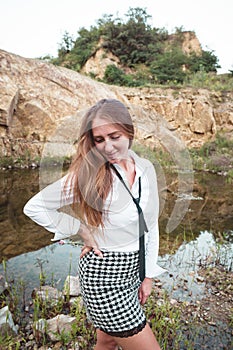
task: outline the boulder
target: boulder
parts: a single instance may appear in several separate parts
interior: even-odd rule
[[[64,295],[71,297],[75,297],[80,295],[81,293],[79,280],[78,276],[72,276],[68,275],[66,279],[64,285]]]
[[[36,298],[42,303],[47,303],[50,305],[56,305],[59,300],[63,299],[63,294],[57,289],[50,286],[41,286],[40,289],[34,289],[32,293],[32,297],[35,299]]]
[[[55,317],[51,319],[45,320],[46,319],[41,319],[35,322],[34,325],[34,329],[35,337],[38,339],[42,338],[44,334],[47,334],[51,341],[56,341],[61,339],[61,335],[66,333],[70,333],[71,332],[73,327],[72,327],[76,322],[76,318],[74,317],[69,316],[69,315],[60,314]]]
[[[0,310],[0,335],[3,336],[13,335],[17,335],[18,331],[17,327],[15,325],[13,320],[12,315],[7,305],[1,309]]]

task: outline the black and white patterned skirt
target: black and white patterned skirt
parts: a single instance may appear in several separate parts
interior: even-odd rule
[[[82,295],[89,320],[93,323],[95,327],[112,336],[125,337],[131,336],[141,331],[146,326],[146,318],[139,301],[138,294],[138,289],[140,285],[139,274],[139,256],[138,252],[103,252],[103,259],[98,257],[92,250],[79,260],[79,275]]]

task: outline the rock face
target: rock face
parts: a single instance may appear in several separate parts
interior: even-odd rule
[[[220,93],[212,92],[202,89],[182,89],[178,90],[155,88],[123,88],[100,83],[76,72],[52,65],[44,61],[28,59],[0,50],[0,157],[6,156],[16,158],[22,157],[35,158],[40,158],[45,144],[57,145],[58,141],[61,148],[67,143],[71,144],[75,142],[81,117],[86,109],[102,98],[117,98],[128,106],[133,116],[137,131],[137,136],[140,140],[153,145],[165,135],[176,136],[188,147],[197,147],[215,136],[216,131],[222,130],[231,132],[233,128],[233,93]],[[62,151],[68,155],[74,151],[73,146]],[[52,148],[47,153],[53,153]]]
[[[82,70],[82,73],[90,75],[90,74],[94,74],[95,78],[103,79],[105,71],[108,65],[114,65],[118,67],[119,63],[119,59],[111,53],[106,54],[105,50],[103,48],[99,48],[93,56],[87,61]]]
[[[0,50],[0,133],[1,137],[0,146],[0,156],[10,156],[17,157],[28,153],[31,157],[40,156],[43,145],[48,139],[51,134],[64,117],[74,115],[77,111],[82,110],[104,97],[115,97],[115,94],[106,86],[102,84],[97,84],[88,78],[64,68],[59,68],[47,63],[35,60],[26,59]]]
[[[130,68],[121,65],[119,58],[115,56],[110,52],[104,49],[104,39],[102,38],[99,42],[96,49],[95,53],[89,58],[83,67],[81,73],[89,75],[94,75],[96,78],[103,79],[105,71],[108,65],[114,65],[119,68],[125,72],[132,72]],[[202,51],[201,45],[194,31],[182,31],[182,32],[169,35],[167,41],[167,50],[170,50],[172,44],[179,44],[180,47],[184,54],[189,55],[194,52],[197,55],[201,55]],[[186,67],[183,68],[186,69]]]
[[[194,31],[182,31],[182,32],[169,35],[168,42],[169,43],[177,42],[179,40],[181,44],[181,48],[183,52],[184,53],[188,55],[193,52],[197,55],[201,55],[202,51],[201,45]]]

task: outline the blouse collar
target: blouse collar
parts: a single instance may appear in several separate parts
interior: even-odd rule
[[[145,168],[144,159],[140,158],[135,152],[130,149],[129,150],[129,155],[134,161],[135,165],[135,169],[136,173],[134,182],[135,184],[142,175],[145,170]],[[122,168],[121,168],[119,164],[115,163],[112,165],[114,165],[125,181],[125,174]]]

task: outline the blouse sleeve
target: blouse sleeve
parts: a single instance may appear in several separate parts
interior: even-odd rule
[[[157,264],[158,255],[159,247],[159,233],[158,222],[149,232],[149,236],[146,248],[146,277],[151,278],[152,278],[156,277],[165,272],[167,271],[161,267]]]
[[[157,264],[159,249],[159,227],[158,223],[159,209],[159,199],[157,183],[157,179],[154,167],[151,163],[151,167],[149,167],[147,177],[148,175],[150,190],[150,205],[153,209],[152,216],[150,222],[148,236],[146,246],[146,277],[152,278],[157,276],[167,271],[161,267]]]
[[[69,188],[66,188],[66,193],[64,193],[63,188],[67,177],[63,177],[63,178],[59,180],[48,186],[34,196],[28,201],[24,207],[23,212],[36,223],[43,227],[50,232],[54,233],[54,237],[51,241],[56,241],[62,239],[64,239],[77,234],[80,226],[80,221],[76,218],[60,210],[63,207],[72,203],[73,201],[73,195]]]

